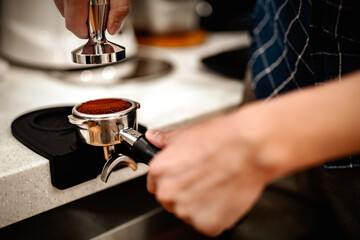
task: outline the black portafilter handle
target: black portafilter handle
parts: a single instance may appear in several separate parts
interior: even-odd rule
[[[126,128],[128,129],[123,129],[121,132],[121,136],[123,139],[129,146],[132,152],[137,155],[137,160],[143,163],[148,164],[148,163],[157,153],[160,149],[156,147],[146,139],[144,135],[135,130],[131,128]]]
[[[135,171],[137,168],[137,162],[141,162],[147,164],[156,154],[160,150],[148,141],[143,134],[131,128],[125,128],[120,131],[120,136],[124,144],[117,144],[117,150],[104,146],[105,157],[107,160],[103,168],[101,175],[101,180],[106,183],[111,173],[117,166],[122,165],[126,165],[130,167]]]
[[[147,164],[157,153],[160,149],[156,147],[147,140],[144,135],[142,135],[135,141],[133,146],[132,147],[132,151],[133,151],[139,156],[139,160],[144,163]]]

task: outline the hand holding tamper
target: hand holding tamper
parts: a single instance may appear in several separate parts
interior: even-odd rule
[[[110,4],[109,5],[109,0],[90,0],[89,3],[88,28],[89,30],[89,38],[88,42],[84,45],[72,51],[72,59],[74,63],[81,64],[104,64],[118,62],[125,59],[125,48],[121,46],[111,42],[106,39],[105,34]]]

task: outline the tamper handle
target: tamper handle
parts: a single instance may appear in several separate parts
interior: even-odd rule
[[[109,0],[89,0],[89,14],[88,18],[89,38],[88,42],[72,51],[72,62],[79,64],[105,64],[118,62],[125,59],[125,48],[117,44],[111,42],[106,39],[105,32],[107,24],[108,16],[109,12],[110,4]]]
[[[89,38],[95,42],[104,42],[105,40],[105,32],[107,24],[109,9],[109,0],[90,0],[89,3],[89,13],[88,20],[89,34]]]

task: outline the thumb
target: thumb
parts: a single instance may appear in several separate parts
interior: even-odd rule
[[[110,0],[110,8],[109,12],[107,28],[109,33],[112,35],[116,34],[119,30],[122,22],[129,12],[130,10],[130,1],[128,0]]]
[[[145,133],[146,138],[154,145],[159,148],[162,148],[166,146],[170,141],[175,133],[175,131],[164,132],[157,130],[150,130]]]

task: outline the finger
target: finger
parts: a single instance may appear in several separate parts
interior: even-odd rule
[[[152,178],[150,173],[149,175],[148,173],[147,185],[148,191],[154,194],[155,194],[156,199],[164,208],[166,210],[169,212],[173,213],[174,211],[174,201],[164,201],[163,199],[159,199],[157,193],[157,189],[158,189],[155,183],[156,180],[156,183],[158,179],[156,178]]]
[[[147,179],[147,188],[150,193],[155,194],[157,189],[156,186],[155,182],[153,178],[151,178],[150,174],[148,174]],[[156,200],[169,212],[173,212],[174,210],[174,206],[173,202],[165,202],[159,201],[159,199]]]
[[[162,148],[166,146],[176,134],[175,131],[163,132],[162,132],[158,130],[150,130],[145,133],[146,138],[154,145],[157,147]]]
[[[155,178],[152,176],[150,172],[149,172],[147,176],[147,182],[146,186],[148,191],[153,194],[155,194],[156,190]]]
[[[161,204],[164,208],[165,210],[171,213],[174,213],[174,204],[171,202],[161,202]]]
[[[112,35],[116,34],[119,30],[122,22],[129,12],[130,10],[130,1],[128,0],[110,0],[110,9],[108,19],[107,28],[108,32]]]
[[[158,181],[163,178],[170,177],[171,178],[164,182],[170,183],[172,184],[173,183],[172,178],[173,178],[180,173],[178,172],[185,172],[181,170],[181,165],[180,167],[178,163],[172,161],[170,161],[174,163],[170,164],[165,164],[165,166],[164,167],[162,163],[167,162],[171,162],[163,159],[168,159],[165,153],[165,158],[163,152],[159,152],[155,157],[149,164],[149,170],[147,176],[147,189],[150,193],[155,194],[157,194],[158,190]],[[185,170],[187,176],[193,172],[191,171],[186,171]],[[169,184],[165,184],[166,186]],[[160,191],[163,192],[165,191]],[[169,191],[172,192],[174,191]]]
[[[150,173],[147,176],[147,188],[150,193],[155,194],[156,194],[157,188],[155,183],[156,179],[152,177]],[[164,208],[169,212],[173,212],[174,210],[174,206],[173,202],[169,201],[170,202],[164,201],[162,201],[157,198],[157,201],[161,203]]]
[[[88,13],[89,1],[87,0],[65,0],[64,9],[64,15],[66,24],[66,28],[75,34],[77,37],[85,39],[88,38],[88,29],[87,25]]]
[[[217,173],[217,170],[210,171],[207,166],[200,166],[198,167],[191,167],[179,172],[168,169],[165,173],[160,176],[156,178],[157,184],[156,189],[156,193],[157,199],[163,202],[169,202],[173,201],[178,200],[180,196],[184,196],[181,201],[186,202],[190,199],[196,198],[195,194],[202,190],[204,188],[211,189],[207,186],[211,185],[211,180],[206,180],[208,176],[206,175],[208,174],[212,175]],[[194,194],[188,194],[192,192]]]
[[[159,148],[163,148],[164,146],[163,142],[162,141],[162,137],[163,133],[161,131],[155,130],[149,130],[145,133],[145,137],[154,145]]]
[[[219,213],[219,208],[222,208],[222,204],[226,204],[221,201],[221,196],[220,198],[220,202],[218,197],[214,197],[210,199],[206,197],[203,199],[195,200],[196,204],[192,205],[186,209],[191,215],[192,224],[197,231],[201,233],[210,237],[215,237],[222,233],[227,227],[224,223],[230,216],[224,216]],[[213,194],[220,193],[224,193],[221,191],[217,191]],[[206,204],[201,204],[202,202],[206,202]],[[226,202],[227,206],[230,203]],[[233,210],[233,212],[237,210]]]
[[[177,145],[168,145],[167,147],[162,149],[149,163],[150,171],[152,175],[156,177],[169,176],[177,177],[187,172],[192,175],[192,169],[203,168],[204,161],[193,161],[193,159],[196,159],[196,152],[192,151],[193,152],[187,152],[182,148],[178,148]]]
[[[64,0],[54,0],[56,6],[63,17],[64,17]]]

